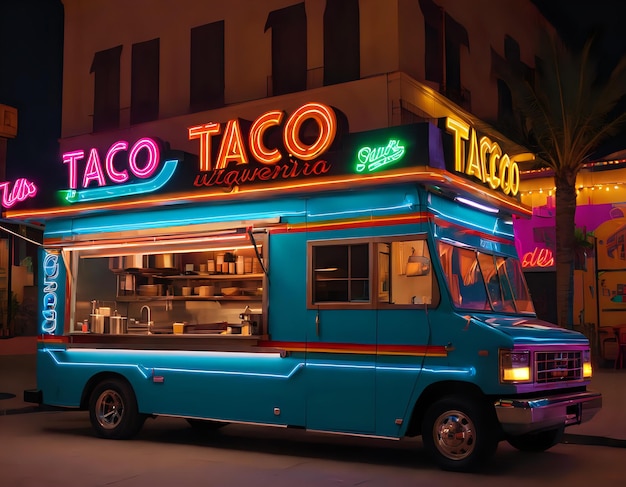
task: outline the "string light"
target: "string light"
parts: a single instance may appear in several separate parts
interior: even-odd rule
[[[554,174],[553,169],[546,167],[528,170],[520,170],[520,178],[528,184],[534,179],[547,178],[548,184],[544,182],[544,186],[536,187],[532,189],[520,189],[519,194],[521,198],[534,198],[536,194],[545,197],[553,197],[556,193],[556,187],[550,183]],[[589,191],[603,191],[603,194],[626,189],[626,182],[617,181],[592,184],[577,183],[574,188],[576,192],[576,198],[584,197],[584,192]],[[602,172],[609,169],[608,166],[612,166],[616,169],[621,168],[626,168],[626,159],[618,159],[620,160],[600,161],[591,162],[583,164],[581,168],[587,170],[583,172],[592,178],[594,173],[594,168],[598,168]],[[588,193],[587,197],[590,198],[592,193]],[[622,194],[614,197],[622,198]],[[539,185],[542,183],[537,181]]]
[[[613,190],[620,190],[626,188],[626,183],[618,182],[609,183],[586,185],[581,184],[576,187],[577,196],[581,192],[585,190],[596,191],[596,190],[601,191],[609,192]],[[553,186],[545,188],[543,187],[532,189],[527,190],[525,191],[521,189],[519,193],[523,196],[526,195],[531,195],[534,193],[542,194],[546,191],[550,197],[556,191],[556,187]]]

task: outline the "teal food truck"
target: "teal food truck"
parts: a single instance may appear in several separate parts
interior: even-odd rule
[[[601,395],[587,389],[592,375],[589,342],[583,335],[537,319],[515,248],[512,220],[531,214],[518,200],[519,172],[515,156],[504,153],[499,143],[479,134],[466,122],[450,118],[359,133],[342,133],[339,111],[322,103],[306,103],[292,113],[270,110],[246,125],[235,119],[187,127],[189,140],[198,142],[198,154],[174,150],[163,140],[148,137],[63,153],[58,170],[67,172],[67,186],[56,192],[57,202],[43,209],[16,205],[5,216],[46,224],[39,271],[39,330],[36,389],[24,392],[27,401],[88,411],[95,434],[106,439],[125,439],[137,434],[147,418],[166,416],[185,418],[192,427],[211,429],[238,422],[391,439],[421,435],[425,448],[444,470],[471,471],[485,462],[504,439],[520,450],[542,451],[558,443],[565,427],[588,420],[601,408]]]

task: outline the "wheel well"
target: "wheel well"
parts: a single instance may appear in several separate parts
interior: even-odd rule
[[[409,425],[407,429],[406,436],[416,436],[421,434],[422,422],[425,412],[431,404],[442,397],[453,394],[459,396],[471,397],[475,399],[486,399],[486,397],[479,387],[475,384],[458,381],[445,381],[429,385],[422,393],[414,406]]]
[[[112,372],[100,372],[89,379],[83,390],[81,398],[80,407],[82,409],[88,409],[89,405],[89,400],[92,392],[95,387],[101,382],[105,380],[112,379],[118,379],[125,382],[132,388],[132,386],[126,377],[118,373]]]

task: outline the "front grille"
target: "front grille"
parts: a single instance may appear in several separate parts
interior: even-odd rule
[[[557,351],[553,352],[535,352],[536,383],[549,383],[569,381],[582,379],[583,375],[583,370],[582,353],[578,351]]]

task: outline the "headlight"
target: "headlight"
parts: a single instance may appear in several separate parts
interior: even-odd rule
[[[518,383],[521,382],[530,382],[531,378],[530,355],[530,351],[522,351],[500,350],[500,378],[502,382]]]
[[[592,373],[591,354],[590,350],[587,350],[583,352],[583,378],[590,378],[592,377]]]

